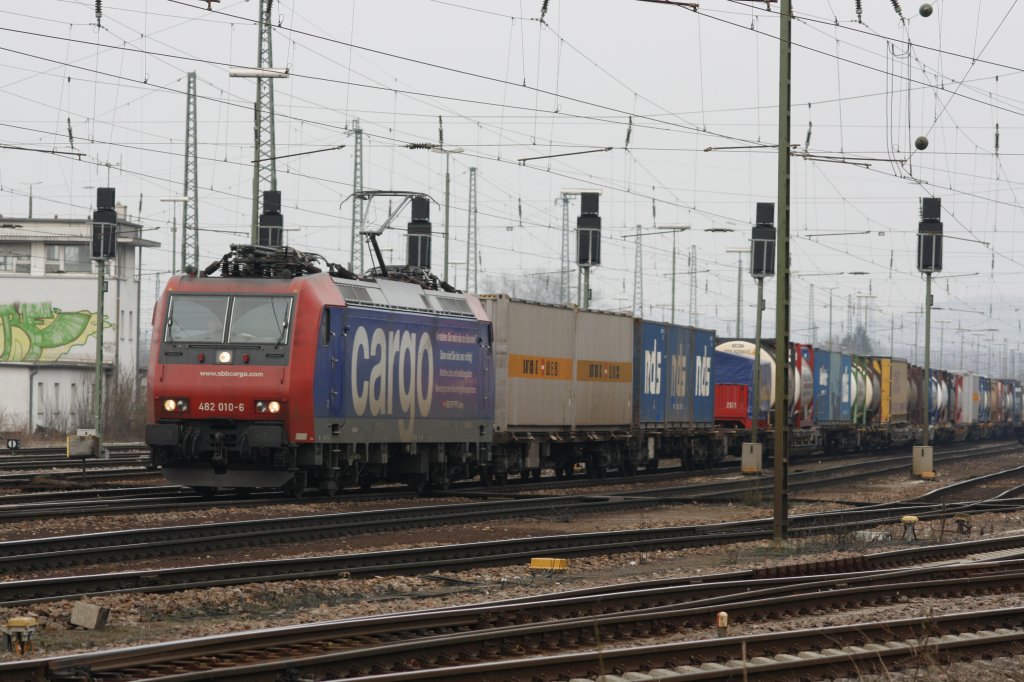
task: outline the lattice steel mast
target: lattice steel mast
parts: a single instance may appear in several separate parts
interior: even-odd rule
[[[273,80],[267,77],[257,76],[256,98],[254,108],[254,144],[251,239],[252,244],[258,243],[259,216],[262,209],[262,190],[276,190],[276,167]],[[262,69],[272,69],[272,30],[271,13],[273,0],[261,0],[261,9],[259,19],[259,38],[257,68]]]
[[[197,135],[197,113],[196,72],[188,72],[187,87],[185,153],[183,196],[185,200],[183,208],[181,259],[182,268],[191,267],[198,270],[199,257],[198,218]]]
[[[469,167],[469,195],[467,249],[466,268],[467,268],[466,289],[471,292],[478,292],[478,241],[477,218],[477,167]]]
[[[363,132],[359,120],[354,119],[352,130],[354,144],[353,155],[353,187],[352,210],[352,226],[350,250],[351,257],[350,269],[357,274],[362,274],[364,268],[362,231],[364,226],[364,203],[360,196],[363,191]]]

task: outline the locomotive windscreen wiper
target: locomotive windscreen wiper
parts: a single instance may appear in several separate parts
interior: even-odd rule
[[[288,322],[286,319],[281,325],[281,331],[277,341],[275,344],[274,349],[278,349],[283,342],[288,330]]]

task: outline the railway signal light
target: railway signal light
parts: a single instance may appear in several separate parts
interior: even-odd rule
[[[584,192],[580,194],[581,200],[581,214],[577,220],[578,241],[577,258],[577,264],[583,266],[600,265],[601,260],[600,253],[601,219],[599,215],[599,197],[597,193]]]
[[[115,207],[115,188],[97,188],[97,208],[93,214],[93,221],[91,249],[91,257],[98,260],[102,260],[115,257],[116,251],[117,222],[118,217]]]
[[[259,215],[258,244],[262,246],[281,246],[283,241],[283,216],[280,211],[281,201],[281,192],[274,190],[263,191],[263,212]]]
[[[921,220],[919,224],[918,241],[918,259],[917,266],[919,271],[923,273],[941,272],[942,268],[942,247],[943,225],[940,219],[941,215],[941,198],[927,197],[922,199],[921,208]]]
[[[775,258],[776,232],[774,224],[774,203],[768,202],[758,202],[756,209],[756,224],[752,227],[750,273],[755,279],[761,279],[773,276],[775,272]]]
[[[429,270],[431,263],[431,251],[432,225],[429,219],[430,215],[430,199],[425,196],[414,196],[411,200],[412,220],[408,223],[407,264],[414,267],[419,267]]]

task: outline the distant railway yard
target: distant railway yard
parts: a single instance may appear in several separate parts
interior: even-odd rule
[[[0,544],[0,614],[12,646],[0,659],[2,680],[332,680],[453,680],[834,679],[956,679],[957,666],[969,666],[971,680],[1014,679],[1024,647],[1024,610],[1019,607],[1024,574],[1024,461],[1019,443],[959,443],[936,451],[936,479],[911,478],[909,453],[876,453],[841,459],[812,458],[795,462],[790,473],[789,540],[784,548],[772,543],[772,478],[740,475],[735,465],[697,473],[671,469],[624,478],[555,480],[553,476],[501,487],[459,486],[422,497],[401,486],[295,499],[279,493],[204,496],[142,478],[82,479],[81,470],[34,471],[25,481],[52,476],[54,490],[15,481],[0,489],[4,539]],[[98,617],[84,627],[71,623],[75,609]],[[104,473],[89,464],[87,477]]]

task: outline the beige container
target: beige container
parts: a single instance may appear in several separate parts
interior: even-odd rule
[[[632,378],[632,316],[585,311],[569,307],[514,300],[504,295],[479,297],[494,328],[495,392],[495,434],[526,432],[571,433],[579,429],[608,430],[628,427],[631,415]]]
[[[910,390],[909,367],[907,361],[894,359],[891,361],[890,380],[890,420],[894,423],[900,423],[909,421]]]
[[[582,429],[593,427],[602,429],[622,427],[627,428],[631,421],[632,405],[633,317],[626,315],[578,310],[576,314],[576,340],[575,427]]]

